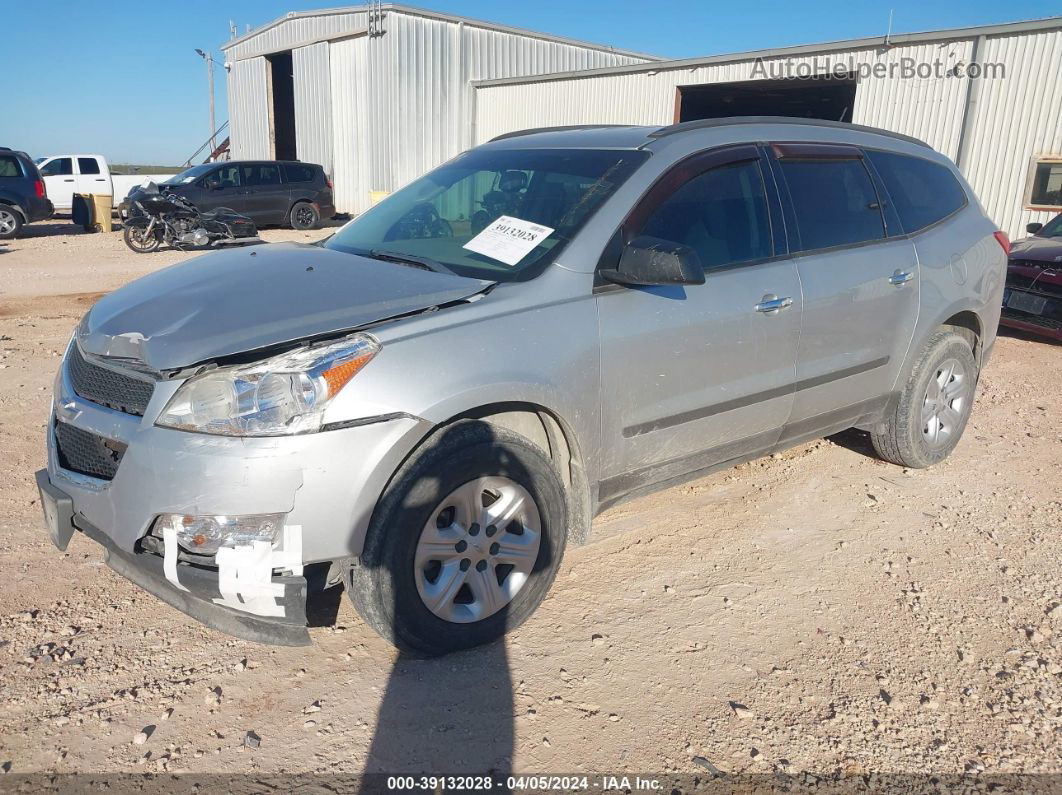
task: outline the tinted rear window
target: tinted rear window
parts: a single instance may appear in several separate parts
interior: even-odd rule
[[[0,157],[0,178],[20,178],[23,176],[19,162],[14,156],[9,156],[5,155]]]
[[[876,193],[866,168],[860,159],[832,160],[816,160],[782,159],[781,166],[795,211],[800,238],[800,251],[855,244],[884,238],[884,227]]]
[[[315,171],[311,166],[292,164],[284,164],[284,172],[286,181],[291,183],[302,182],[312,182],[315,178]]]
[[[81,175],[96,175],[101,173],[97,160],[94,158],[78,158],[78,167]]]
[[[950,215],[965,206],[967,199],[965,191],[948,168],[921,158],[880,151],[867,151],[867,155],[878,172],[888,192],[906,233],[914,233]]]
[[[242,181],[244,186],[263,186],[280,184],[281,181],[280,176],[279,165],[275,164],[257,164],[241,166],[242,176]]]

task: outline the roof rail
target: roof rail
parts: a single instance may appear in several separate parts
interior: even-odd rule
[[[495,137],[489,140],[488,143],[527,135],[550,132],[612,128],[618,128],[636,126],[627,124],[579,124],[577,125],[570,125],[534,128],[510,132]]]
[[[785,124],[822,127],[872,133],[905,141],[926,147],[932,148],[929,144],[917,138],[883,129],[858,124],[821,119],[781,116],[737,116],[689,121],[663,127],[649,134],[649,138],[660,138],[692,130],[735,125],[758,124]]]

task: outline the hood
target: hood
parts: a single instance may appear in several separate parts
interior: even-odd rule
[[[288,243],[219,251],[161,270],[129,284],[97,301],[78,329],[78,339],[83,350],[99,355],[134,359],[154,370],[170,370],[303,338],[354,329],[374,322],[467,298],[484,289],[490,282],[448,274],[442,274],[303,244]]]
[[[1015,242],[1011,245],[1010,260],[1024,260],[1047,263],[1056,266],[1062,266],[1062,238],[1054,237],[1053,238],[1032,236]]]

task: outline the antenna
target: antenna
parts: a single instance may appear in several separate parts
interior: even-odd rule
[[[232,19],[229,20],[230,36],[233,40],[237,37],[238,29],[237,25]]]
[[[891,46],[891,33],[893,22],[893,17],[894,9],[890,8],[889,13],[889,17],[887,33],[885,39],[885,46]]]

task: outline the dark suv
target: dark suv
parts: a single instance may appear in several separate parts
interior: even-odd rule
[[[26,153],[0,146],[0,239],[10,239],[16,237],[24,224],[48,218],[53,214],[54,208],[47,196],[45,185],[36,166]]]
[[[297,229],[315,229],[322,220],[336,215],[331,182],[320,165],[293,161],[230,161],[222,163],[211,163],[192,167],[159,184],[161,189],[174,191],[205,212],[224,207],[251,218],[258,226],[287,224]]]

